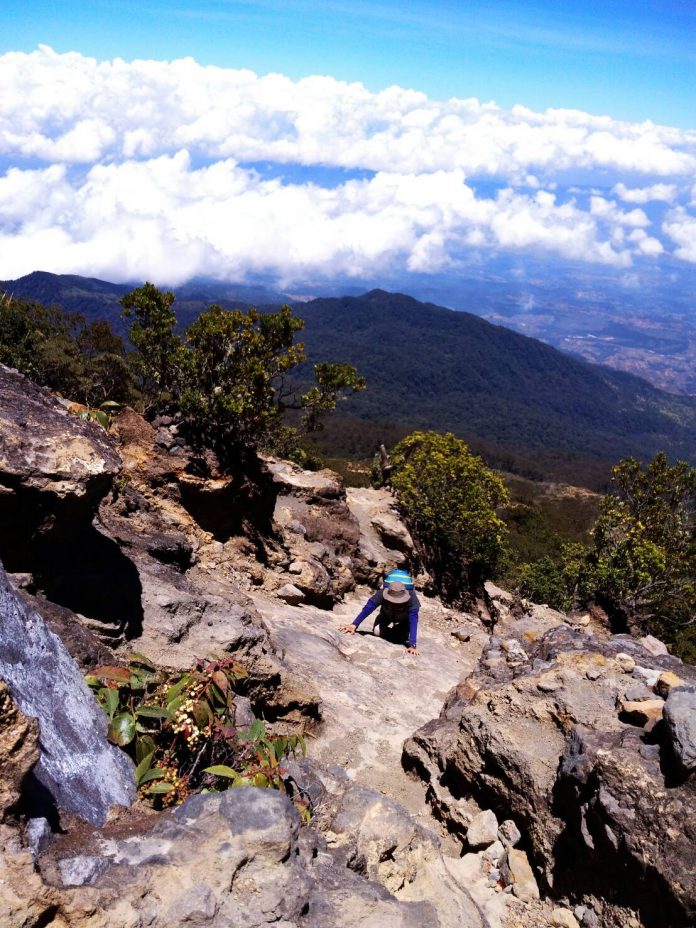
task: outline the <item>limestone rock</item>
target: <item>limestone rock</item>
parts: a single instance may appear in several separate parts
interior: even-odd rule
[[[653,656],[667,655],[669,653],[666,645],[661,641],[652,635],[648,635],[638,639],[645,650]]]
[[[366,574],[359,575],[359,580],[369,582],[381,579],[385,569],[405,565],[412,556],[414,550],[413,541],[406,527],[398,515],[394,497],[388,489],[359,488],[347,488],[346,493],[347,502],[351,512],[357,520],[360,529],[359,552],[368,569]]]
[[[518,844],[522,837],[519,829],[513,820],[505,820],[500,826],[498,830],[498,836],[502,842],[514,847]]]
[[[124,753],[106,742],[107,720],[84,681],[76,665],[59,640],[46,626],[42,618],[22,601],[10,585],[0,565],[0,679],[4,680],[15,704],[26,715],[37,719],[40,730],[40,758],[34,770],[36,777],[50,793],[60,808],[77,814],[94,824],[103,824],[111,804],[129,805],[135,797],[134,770],[132,762]]]
[[[15,705],[6,684],[0,679],[0,822],[6,814],[19,800],[22,786],[22,782],[39,758],[38,727],[35,719],[27,718]]]
[[[663,717],[663,709],[665,704],[662,699],[650,699],[638,701],[621,700],[619,704],[621,714],[623,719],[637,725],[643,726],[657,722]]]
[[[305,598],[305,594],[294,585],[289,583],[282,586],[277,592],[278,597],[291,605],[298,605],[303,602]]]
[[[655,691],[665,700],[673,689],[684,686],[684,681],[676,674],[670,671],[666,671],[661,673],[655,685]]]
[[[525,902],[529,902],[540,898],[539,888],[525,852],[514,848],[508,848],[500,864],[501,877],[507,885],[512,886],[512,891],[516,897]]]
[[[426,924],[435,928],[483,928],[483,922],[473,902],[466,909],[451,900],[449,909],[438,910],[434,903],[421,898],[411,898],[403,885],[394,894],[382,884],[357,873],[358,863],[346,868],[343,847],[332,848],[312,829],[300,829],[299,817],[286,797],[274,791],[243,787],[218,795],[191,797],[180,809],[150,818],[124,831],[115,827],[88,834],[77,851],[73,842],[59,838],[39,860],[45,884],[31,887],[35,899],[51,898],[54,915],[65,917],[74,928],[89,924],[89,928],[129,928],[146,924],[152,928],[184,928],[191,925],[231,926],[254,928],[275,924],[293,928],[352,928],[356,925],[371,927],[418,928]],[[372,857],[371,840],[381,840],[365,822],[361,847],[370,859],[369,870],[381,865]],[[412,855],[415,881],[422,878],[429,861],[414,846],[403,850]],[[457,899],[467,900],[451,877],[446,892]],[[370,821],[379,828],[379,815]],[[381,867],[389,870],[389,860],[384,860]]]
[[[626,658],[645,661],[645,651],[637,641],[625,635],[602,637],[563,624],[549,630],[536,641],[523,640],[527,660],[512,663],[492,637],[473,675],[450,692],[440,718],[423,726],[404,746],[405,761],[426,778],[448,825],[453,804],[442,799],[444,778],[457,795],[506,811],[525,834],[541,885],[557,894],[582,894],[584,886],[618,904],[644,908],[648,916],[671,918],[675,924],[688,924],[696,912],[696,875],[686,862],[696,857],[696,785],[693,778],[675,778],[673,754],[656,725],[649,739],[617,712],[617,698],[627,690]],[[665,724],[669,725],[667,706],[680,707],[672,722],[676,750],[691,758],[688,729],[676,725],[688,726],[696,714],[686,708],[693,696],[688,689],[673,689],[665,706]],[[696,670],[667,654],[651,658],[651,673],[674,672],[689,687],[696,685]],[[546,693],[537,686],[541,678],[556,678],[562,685]],[[642,879],[628,884],[621,876],[629,868],[638,868]],[[632,706],[637,713],[647,704],[641,701]],[[655,715],[663,703],[655,700]]]
[[[498,832],[498,822],[496,817],[492,810],[487,810],[480,813],[473,818],[467,830],[467,840],[469,845],[474,849],[478,849],[487,847],[497,840]]]
[[[664,718],[671,737],[672,746],[676,757],[684,770],[691,772],[696,769],[696,691],[684,689],[672,689],[664,706]]]
[[[555,908],[551,914],[551,924],[556,928],[581,928],[574,914],[567,909],[559,908]]]
[[[100,499],[121,467],[121,461],[102,426],[70,415],[63,405],[48,391],[38,387],[18,372],[0,365],[0,392],[2,396],[2,412],[0,416],[0,472],[4,486],[14,493],[29,491],[50,496],[56,500],[75,501]]]

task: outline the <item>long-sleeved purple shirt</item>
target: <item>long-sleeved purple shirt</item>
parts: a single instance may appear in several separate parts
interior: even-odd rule
[[[410,600],[401,607],[407,613],[409,626],[408,647],[416,647],[418,623],[420,603],[414,590],[410,590]],[[370,597],[370,598],[352,624],[357,628],[361,624],[363,620],[378,608],[381,608],[385,603],[382,588]],[[400,608],[396,605],[396,609]]]

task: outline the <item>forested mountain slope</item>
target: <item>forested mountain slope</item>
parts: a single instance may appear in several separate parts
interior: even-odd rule
[[[662,448],[672,455],[696,460],[696,399],[663,393],[639,378],[580,361],[541,342],[491,324],[475,316],[419,302],[407,296],[375,290],[359,298],[318,299],[297,308],[306,323],[303,337],[310,359],[344,360],[355,365],[368,380],[368,390],[349,401],[352,413],[363,418],[404,421],[414,425],[469,434],[502,445],[544,449],[556,448],[578,453],[613,458],[629,453],[645,457]]]
[[[326,298],[295,304],[295,311],[307,322],[302,337],[310,360],[349,361],[367,378],[368,390],[352,398],[342,409],[357,420],[453,431],[468,439],[522,452],[551,451],[613,461],[629,453],[645,459],[662,448],[672,456],[696,462],[696,398],[666,394],[637,377],[575,359],[539,341],[489,323],[475,315],[423,303],[403,294],[374,290],[360,297]],[[83,313],[89,319],[104,318],[123,332],[119,300],[132,286],[76,276],[36,272],[16,281],[0,282],[0,291]],[[186,326],[212,301],[225,306],[280,303],[285,297],[261,287],[197,281],[176,289],[178,318]]]

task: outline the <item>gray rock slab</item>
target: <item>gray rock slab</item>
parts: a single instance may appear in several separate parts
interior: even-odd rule
[[[130,805],[135,799],[134,767],[129,758],[106,740],[107,720],[86,684],[76,664],[56,635],[51,632],[40,615],[29,607],[12,588],[0,564],[0,678],[5,680],[17,705],[25,714],[39,721],[41,757],[35,768],[37,778],[51,794],[59,808],[77,814],[93,824],[102,825],[112,804]]]
[[[674,752],[683,768],[688,771],[696,770],[696,691],[684,689],[674,689],[670,693],[668,698],[664,705],[663,716],[670,734]]]

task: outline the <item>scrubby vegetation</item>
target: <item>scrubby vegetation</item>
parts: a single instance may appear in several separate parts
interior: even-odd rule
[[[441,592],[449,599],[460,600],[494,572],[506,555],[508,532],[498,510],[508,502],[507,491],[500,477],[487,468],[481,459],[471,453],[466,444],[450,433],[443,435],[432,432],[415,432],[397,445],[393,453],[391,482],[404,517]]]
[[[131,320],[130,337],[138,352],[135,361],[150,408],[167,409],[181,416],[188,437],[194,446],[211,448],[228,463],[244,449],[266,443],[272,445],[276,429],[283,428],[282,440],[287,447],[292,437],[282,417],[287,407],[301,409],[304,432],[320,429],[323,415],[335,409],[342,392],[364,390],[365,382],[349,364],[317,362],[314,367],[315,385],[298,397],[284,385],[284,375],[305,360],[303,345],[294,341],[303,324],[288,305],[273,313],[223,309],[215,304],[207,309],[181,335],[176,332],[176,316],[173,310],[174,296],[147,283],[121,299],[125,315]]]
[[[696,470],[684,462],[670,464],[665,453],[658,453],[644,468],[636,458],[625,458],[613,468],[611,490],[599,503],[599,515],[587,545],[565,544],[555,555],[547,554],[533,562],[522,565],[519,572],[519,589],[523,594],[563,609],[595,602],[606,610],[615,628],[637,627],[671,642],[683,658],[692,661],[696,658]]]
[[[100,320],[87,323],[81,314],[64,312],[57,308],[47,308],[36,302],[13,299],[0,297],[0,363],[17,369],[31,379],[89,407],[97,407],[107,401],[137,403],[138,396],[128,354],[121,338],[113,332],[107,321]]]
[[[262,721],[256,720],[246,729],[238,724],[238,687],[248,674],[234,658],[199,660],[191,670],[174,672],[158,667],[141,654],[131,654],[129,666],[102,666],[85,678],[109,719],[108,738],[130,755],[136,764],[136,781],[141,795],[158,807],[178,804],[195,792],[218,791],[237,786],[250,785],[286,791],[283,759],[299,751],[306,752],[303,736],[269,736]],[[293,799],[303,817],[308,818],[308,805],[298,795]]]

